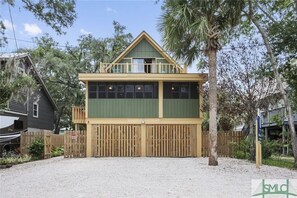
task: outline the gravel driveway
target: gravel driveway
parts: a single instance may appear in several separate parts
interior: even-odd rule
[[[226,158],[219,158],[219,167],[211,167],[207,166],[208,158],[96,158],[66,159],[60,157],[39,161],[13,166],[12,168],[0,170],[0,197],[10,198],[11,197],[73,197],[204,197],[250,197],[251,189],[251,179],[270,178],[297,178],[297,171],[267,166],[262,166],[261,169],[256,169],[255,165],[246,161]]]

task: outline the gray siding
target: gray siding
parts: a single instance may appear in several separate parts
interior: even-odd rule
[[[33,95],[30,97],[29,104],[28,123],[28,127],[31,128],[36,128],[40,129],[53,130],[54,128],[54,109],[51,103],[42,88],[41,90],[37,91],[35,91]],[[37,102],[39,106],[38,118],[33,117],[33,102]]]
[[[16,101],[12,99],[12,100],[9,101],[9,111],[17,112],[20,113],[27,114],[27,105],[25,101],[24,102]]]

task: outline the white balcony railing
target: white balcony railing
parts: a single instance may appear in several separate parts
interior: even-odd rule
[[[182,73],[185,71],[179,65],[164,63],[100,63],[100,73],[165,73]]]

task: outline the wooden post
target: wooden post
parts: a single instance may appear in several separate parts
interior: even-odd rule
[[[199,98],[199,118],[203,119],[203,92],[202,85],[202,81],[199,82],[198,80],[198,84],[199,88],[198,90]]]
[[[258,137],[260,136],[258,136],[259,134],[259,125],[260,123],[258,121],[258,116],[260,115],[259,108],[258,111],[256,125],[256,134],[255,132],[256,136],[255,138],[256,142],[256,166],[258,169],[261,164],[262,166],[262,147]]]
[[[85,94],[85,118],[88,118],[88,81],[84,82],[86,83],[85,86],[86,87]]]
[[[159,81],[158,83],[159,93],[158,92],[159,98],[159,118],[163,118],[163,81]]]
[[[183,73],[187,73],[188,66],[189,65],[185,64],[183,70],[182,74]]]
[[[91,124],[87,124],[86,137],[86,157],[91,157],[92,155],[92,140],[91,142],[92,138],[92,126]]]
[[[197,127],[196,131],[197,135],[197,157],[201,157],[202,155],[202,129],[200,124],[198,124]]]
[[[145,124],[141,124],[141,157],[146,157],[146,126]]]

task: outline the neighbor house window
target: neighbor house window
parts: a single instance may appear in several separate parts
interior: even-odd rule
[[[33,117],[34,117],[38,118],[39,112],[39,107],[38,103],[34,102],[33,105]]]

